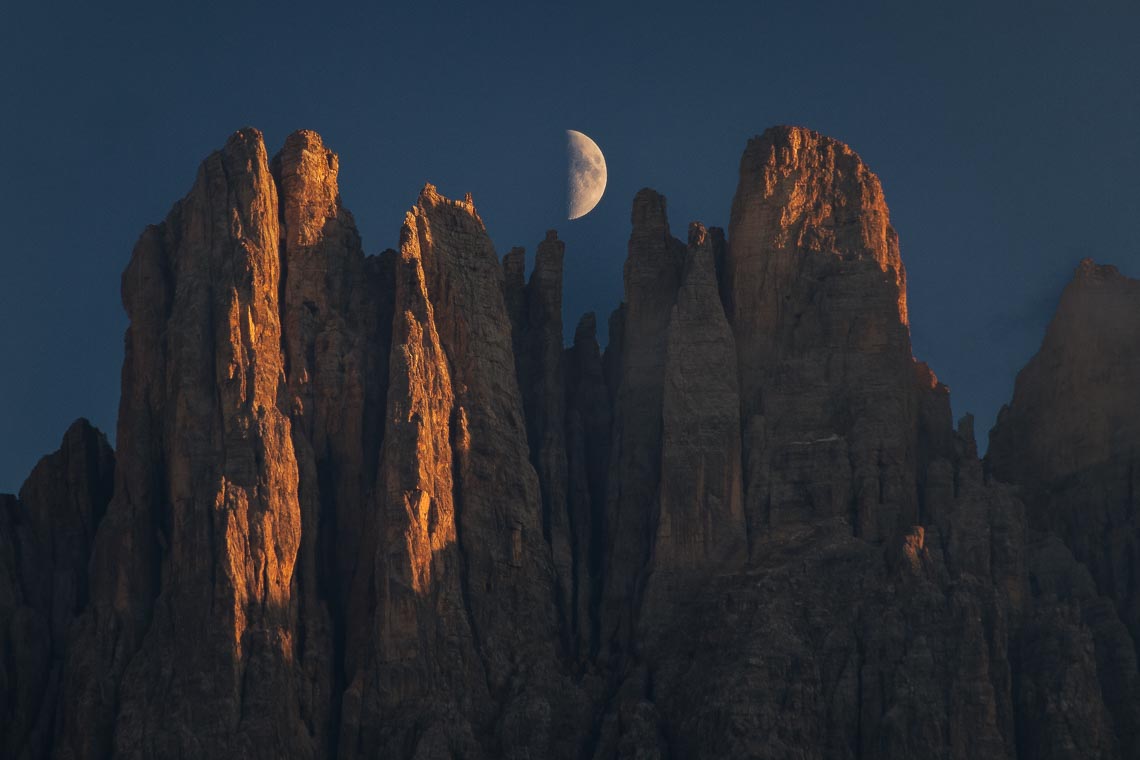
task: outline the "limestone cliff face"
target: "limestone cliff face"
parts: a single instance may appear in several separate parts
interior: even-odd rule
[[[1116,461],[1125,463],[1140,444],[1140,408],[1134,396],[1140,373],[1140,282],[1124,276],[1116,268],[1086,259],[1079,264],[1069,285],[1065,288],[1040,349],[1018,376],[1012,401],[1002,411],[992,435],[986,462],[995,475],[1008,482],[1045,484],[1059,482],[1104,463]]]
[[[574,548],[576,544],[568,502],[568,479],[565,372],[563,360],[562,301],[562,275],[565,246],[552,229],[537,249],[534,269],[528,283],[523,287],[524,251],[516,248],[504,258],[507,308],[510,315],[518,381],[524,408],[531,461],[538,475],[542,502],[543,534],[550,547],[556,574],[556,602],[566,646],[577,647],[572,632],[576,597]]]
[[[1081,262],[1065,291],[1039,351],[1018,375],[1013,398],[1001,411],[991,437],[986,463],[995,478],[1023,486],[1034,528],[1056,532],[1091,571],[1100,591],[1114,598],[1134,637],[1140,634],[1140,567],[1135,560],[1140,550],[1140,407],[1135,398],[1140,378],[1140,282],[1123,276],[1113,266],[1101,266],[1088,259]]]
[[[668,326],[682,275],[685,245],[670,234],[664,196],[645,188],[635,196],[631,218],[632,228],[624,270],[625,302],[621,315],[620,350],[614,371],[614,415],[607,511],[603,607],[601,611],[602,636],[619,649],[629,648],[635,611],[640,599],[659,512],[658,492],[662,451],[662,411]]]
[[[646,188],[633,199],[623,302],[612,314],[604,353],[593,314],[582,317],[568,346],[562,323],[561,271],[574,252],[551,231],[538,246],[530,278],[523,248],[499,258],[470,197],[450,201],[428,184],[404,219],[397,249],[368,257],[337,189],[338,158],[314,132],[295,132],[271,161],[258,131],[243,129],[204,162],[188,195],[139,239],[122,281],[128,318],[116,455],[87,423],[77,423],[16,496],[0,499],[0,750],[10,757],[589,758],[647,757],[1128,758],[1140,751],[1137,572],[1140,286],[1110,268],[1084,261],[979,462],[970,416],[952,425],[948,389],[910,352],[904,268],[878,180],[848,146],[803,128],[775,127],[747,143],[727,235],[693,222],[686,244],[671,235],[664,196]]]
[[[658,575],[700,576],[699,569],[713,567],[725,572],[741,568],[747,553],[747,537],[742,500],[740,410],[735,345],[718,293],[716,264],[724,249],[723,232],[694,223],[690,227],[682,281],[668,323],[662,406],[662,456],[659,512],[651,568]]]
[[[350,637],[345,662],[349,683],[344,702],[339,754],[344,757],[392,754],[414,739],[417,723],[427,742],[476,746],[470,725],[450,717],[464,698],[484,707],[490,702],[484,669],[472,640],[471,621],[465,611],[457,517],[453,443],[463,430],[453,431],[455,396],[447,357],[441,344],[425,275],[418,227],[411,213],[403,230],[396,274],[388,405],[375,499],[367,519],[354,598],[347,620]]]
[[[194,187],[163,224],[143,234],[123,279],[124,301],[132,321],[127,340],[116,491],[94,549],[92,603],[71,653],[67,686],[79,705],[62,715],[61,755],[88,756],[107,751],[126,757],[238,751],[250,754],[317,753],[323,720],[304,700],[306,643],[296,571],[303,530],[297,464],[288,417],[279,406],[285,382],[281,327],[278,198],[260,133],[244,129],[203,164]]]
[[[346,634],[343,621],[364,528],[372,503],[368,498],[374,485],[385,397],[392,310],[392,255],[365,259],[352,215],[341,206],[337,184],[338,158],[314,132],[302,131],[289,136],[270,166],[279,197],[281,348],[286,382],[278,405],[290,416],[293,449],[298,469],[298,497],[302,530],[296,572],[298,610],[305,634],[302,667],[310,685],[302,692],[302,703],[318,746],[335,746],[337,711],[331,695],[345,688],[343,666],[337,662]]]
[[[455,396],[453,413],[455,470],[461,502],[459,520],[472,620],[485,636],[502,642],[502,649],[488,654],[488,676],[494,689],[505,687],[512,666],[510,646],[549,645],[557,628],[551,594],[554,578],[549,547],[544,538],[541,499],[535,469],[530,465],[522,401],[515,373],[511,331],[502,294],[502,271],[490,240],[471,200],[449,201],[427,186],[409,223],[414,223],[441,344],[449,359]],[[530,618],[525,631],[514,625],[514,619],[525,612]]]
[[[985,464],[995,478],[1021,487],[1031,528],[1057,537],[1082,567],[1071,581],[1048,560],[1064,554],[1058,547],[1041,559],[1042,595],[1069,600],[1071,613],[1082,623],[1094,648],[1108,707],[1124,752],[1140,752],[1140,684],[1136,674],[1137,644],[1140,639],[1140,414],[1136,391],[1140,384],[1140,282],[1126,277],[1115,268],[1084,259],[1064,291],[1039,351],[1018,375],[1011,403],[1003,408],[991,436]]]
[[[53,743],[53,721],[60,696],[60,683],[71,625],[87,605],[89,589],[88,562],[95,534],[112,494],[114,457],[103,435],[84,420],[79,420],[66,431],[59,450],[41,459],[25,483],[18,498],[0,494],[0,618],[5,624],[0,630],[0,683],[4,696],[0,706],[0,748],[6,757],[43,757]]]
[[[352,215],[341,206],[337,185],[338,157],[311,131],[291,134],[270,166],[280,198],[282,342],[287,381],[283,406],[291,417],[294,446],[298,462],[303,520],[313,527],[309,554],[315,561],[330,543],[338,547],[335,567],[307,566],[305,582],[315,587],[322,577],[350,579],[366,510],[363,500],[375,477],[382,413],[386,396],[388,352],[393,305],[392,255],[365,258]],[[346,592],[343,581],[334,593],[337,604],[341,606]]]
[[[906,307],[905,274],[879,181],[848,146],[800,128],[773,128],[750,141],[744,154],[730,221],[726,281],[739,358],[744,438],[745,505],[751,531],[758,536],[766,526],[830,516],[847,516],[857,534],[879,541],[916,518],[916,401]]]
[[[597,653],[600,642],[600,622],[596,612],[602,593],[608,478],[609,474],[612,420],[612,400],[608,389],[603,359],[597,340],[596,316],[587,312],[576,327],[572,346],[565,351],[566,389],[567,393],[566,440],[568,476],[567,502],[573,533],[575,601],[571,619],[578,657]]]

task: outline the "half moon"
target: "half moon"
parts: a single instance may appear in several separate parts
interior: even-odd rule
[[[608,175],[604,156],[596,143],[583,133],[567,129],[567,207],[568,219],[573,220],[588,214],[597,204],[604,194]]]

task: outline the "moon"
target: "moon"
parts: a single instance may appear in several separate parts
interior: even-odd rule
[[[588,213],[597,205],[604,193],[608,176],[606,164],[603,154],[595,142],[583,133],[567,129],[567,209],[568,219],[572,220],[580,218]]]

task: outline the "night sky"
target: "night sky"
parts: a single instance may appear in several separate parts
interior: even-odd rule
[[[533,248],[553,226],[566,242],[565,331],[570,336],[581,311],[596,310],[601,324],[620,299],[631,197],[644,185],[666,194],[673,233],[682,237],[690,219],[726,227],[740,156],[749,137],[776,123],[804,125],[849,143],[882,179],[907,270],[914,350],[951,388],[955,415],[974,411],[982,442],[1021,365],[1035,352],[1061,289],[1084,255],[1140,277],[1140,2],[932,3],[797,3],[737,2],[421,2],[346,4],[149,3],[119,10],[44,2],[0,5],[0,286],[0,491],[16,490],[38,457],[54,449],[70,421],[85,415],[113,438],[126,319],[119,300],[119,275],[143,226],[160,221],[192,184],[199,162],[242,125],[263,130],[271,156],[295,128],[316,129],[341,157],[341,192],[371,254],[396,245],[403,215],[427,180],[453,198],[471,192],[500,254],[517,244]],[[564,131],[584,131],[604,150],[610,173],[608,191],[594,212],[575,222],[564,221]]]

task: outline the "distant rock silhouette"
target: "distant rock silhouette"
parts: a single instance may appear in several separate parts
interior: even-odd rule
[[[686,244],[672,235],[664,196],[645,188],[633,200],[623,302],[612,315],[604,354],[588,313],[565,348],[561,289],[565,245],[552,230],[538,246],[530,279],[521,247],[499,259],[471,198],[450,201],[428,184],[402,222],[398,249],[368,257],[337,189],[338,158],[313,131],[295,132],[271,161],[259,131],[244,128],[204,162],[188,195],[140,237],[122,280],[129,319],[116,451],[80,420],[16,495],[0,497],[0,753],[10,757],[501,758],[1131,758],[1140,754],[1140,561],[1140,283],[1087,260],[1079,266],[1037,355],[1022,372],[980,462],[969,415],[953,426],[947,388],[911,353],[904,268],[879,181],[848,146],[801,127],[776,127],[747,142],[727,233],[692,222]]]

